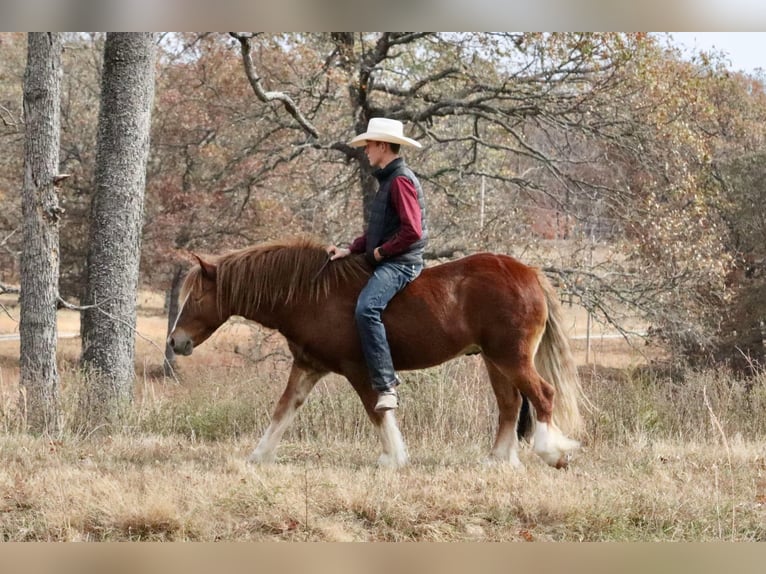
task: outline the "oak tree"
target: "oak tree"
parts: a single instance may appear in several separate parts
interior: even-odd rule
[[[87,291],[82,303],[86,307],[82,315],[82,366],[89,379],[84,407],[91,425],[112,421],[123,406],[131,401],[135,374],[134,362],[135,348],[136,304],[141,243],[146,166],[149,150],[150,123],[154,93],[155,39],[153,33],[108,33],[106,37],[97,143],[95,185],[91,214],[87,264]]]
[[[59,175],[60,99],[62,41],[59,33],[29,33],[28,38],[28,53],[26,71],[24,77],[24,178],[22,190],[23,245],[21,253],[20,294],[20,380],[22,392],[22,412],[26,412],[26,422],[31,431],[55,433],[59,430],[59,376],[56,362],[57,330],[56,320],[59,268],[59,223],[61,211],[58,196],[58,186],[63,177]]]

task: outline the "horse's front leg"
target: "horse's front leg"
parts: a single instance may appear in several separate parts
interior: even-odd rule
[[[249,457],[248,461],[261,463],[274,461],[275,451],[285,431],[293,419],[297,410],[304,402],[316,383],[326,372],[299,365],[295,361],[291,369],[287,385],[276,406],[269,425],[256,447]]]
[[[405,444],[393,411],[377,412],[374,408],[377,401],[377,393],[372,387],[369,381],[366,369],[357,372],[345,373],[361,400],[368,416],[377,430],[381,442],[382,452],[378,459],[378,465],[382,467],[397,468],[405,466],[408,462],[408,456]]]

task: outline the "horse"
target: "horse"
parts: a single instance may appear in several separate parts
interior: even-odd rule
[[[502,461],[521,469],[517,428],[522,398],[528,399],[533,420],[529,433],[533,451],[554,468],[565,468],[580,444],[566,434],[579,432],[583,424],[579,404],[584,398],[562,321],[561,309],[556,292],[542,271],[503,254],[479,253],[425,268],[420,276],[393,298],[382,315],[396,370],[402,371],[424,369],[463,355],[481,353],[498,406],[498,426],[488,461]],[[397,468],[408,463],[408,454],[393,411],[375,412],[377,395],[370,383],[354,319],[355,300],[373,270],[362,254],[331,261],[324,246],[307,237],[258,244],[209,258],[193,254],[197,262],[186,274],[179,296],[180,312],[166,341],[177,355],[189,355],[233,315],[241,316],[283,334],[293,358],[286,386],[274,409],[270,423],[249,458],[252,463],[272,462],[282,435],[316,383],[330,371],[344,376],[355,390],[380,437],[382,451],[377,464]]]

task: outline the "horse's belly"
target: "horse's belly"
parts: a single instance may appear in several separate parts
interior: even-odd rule
[[[397,370],[416,370],[435,366],[460,356],[478,354],[482,352],[481,347],[477,344],[460,345],[444,344],[425,345],[421,342],[413,343],[406,349],[400,349],[395,346],[392,347],[392,357],[394,361],[394,365]]]

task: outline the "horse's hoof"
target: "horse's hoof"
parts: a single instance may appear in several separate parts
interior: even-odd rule
[[[504,458],[491,455],[482,460],[482,464],[486,466],[498,466],[509,467],[515,471],[525,471],[526,469],[524,465],[517,456],[512,456],[509,458]]]
[[[559,458],[555,465],[552,466],[557,469],[564,469],[568,468],[571,457],[571,453],[563,453]]]
[[[381,468],[396,469],[404,467],[408,462],[406,457],[395,457],[385,454],[381,454],[377,462],[377,466]]]
[[[275,462],[275,457],[273,454],[267,455],[253,452],[246,459],[248,463],[256,465],[266,464],[270,464]]]
[[[566,469],[572,459],[572,453],[576,448],[571,450],[565,451],[560,450],[537,452],[538,456],[548,465],[557,469]]]

